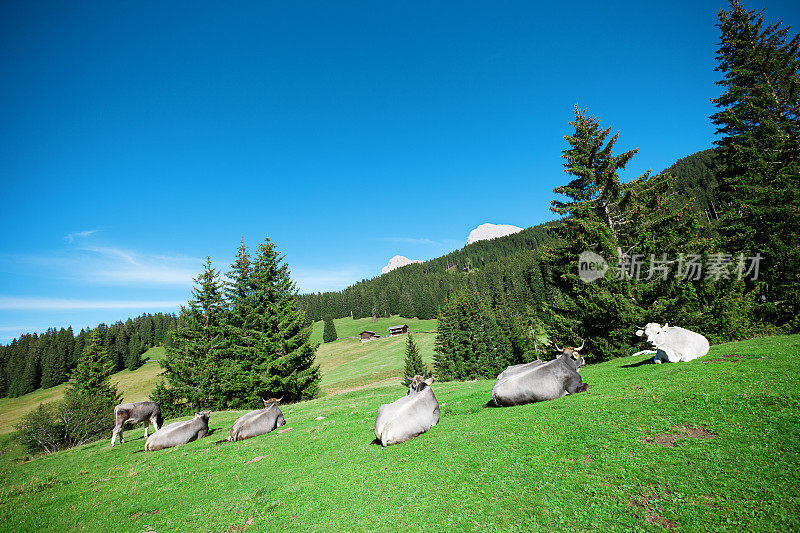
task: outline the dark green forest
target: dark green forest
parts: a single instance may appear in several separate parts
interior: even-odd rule
[[[17,397],[41,388],[53,387],[66,381],[75,369],[89,337],[95,331],[112,363],[114,372],[125,369],[134,370],[142,364],[141,355],[150,347],[170,344],[172,332],[177,328],[178,319],[172,314],[145,314],[109,325],[101,324],[95,328],[82,329],[76,336],[71,327],[58,329],[52,328],[41,334],[26,334],[14,340],[8,345],[0,346],[0,397]]]

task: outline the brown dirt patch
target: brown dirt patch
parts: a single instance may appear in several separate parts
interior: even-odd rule
[[[643,510],[645,521],[651,524],[658,525],[665,529],[675,529],[679,526],[677,522],[666,519],[659,514],[658,509],[655,508],[655,504],[671,493],[664,485],[660,486],[654,486],[648,487],[646,492],[635,496],[630,499],[630,505]]]
[[[243,532],[250,527],[255,517],[251,516],[245,521],[245,523],[241,525],[232,525],[228,531],[230,533],[239,533]]]
[[[713,359],[709,359],[702,361],[705,363],[718,362],[722,362],[726,361],[735,362],[740,360],[745,356],[736,354],[725,354]]]
[[[672,529],[676,529],[678,524],[676,522],[668,520],[655,513],[648,511],[645,515],[645,519],[648,523],[653,524],[660,525],[662,528],[670,530]]]
[[[661,433],[651,437],[646,437],[642,440],[649,444],[656,444],[664,446],[675,447],[678,440],[690,438],[709,440],[714,438],[718,435],[712,433],[701,427],[693,428],[682,426],[672,426],[676,431],[672,433]]]
[[[714,500],[716,499],[712,496],[706,495],[701,495],[701,503],[705,506],[709,508],[719,508],[719,506]]]

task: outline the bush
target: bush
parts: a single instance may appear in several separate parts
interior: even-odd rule
[[[68,396],[63,402],[43,404],[22,418],[17,427],[19,442],[31,453],[51,453],[87,443],[110,436],[114,421],[107,401],[87,399],[77,396]]]
[[[62,441],[63,429],[59,424],[60,419],[57,405],[50,403],[40,405],[22,418],[16,428],[18,432],[17,436],[21,444],[31,453],[36,453],[40,452],[51,453],[62,449],[63,445]]]

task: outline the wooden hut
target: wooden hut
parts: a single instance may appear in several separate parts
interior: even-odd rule
[[[375,338],[380,338],[380,335],[378,335],[374,332],[365,330],[366,331],[363,331],[359,334],[361,342],[366,342],[371,340]]]
[[[392,326],[388,328],[388,330],[389,336],[393,336],[400,335],[404,334],[408,332],[408,326],[405,324],[401,324],[403,325]]]

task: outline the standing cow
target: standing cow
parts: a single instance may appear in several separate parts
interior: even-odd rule
[[[147,440],[145,444],[145,450],[150,451],[159,450],[184,444],[205,437],[209,434],[208,420],[212,411],[202,411],[195,414],[194,418],[186,421],[175,422],[163,427],[151,435]]]
[[[144,431],[144,437],[148,438],[148,420],[153,426],[156,432],[163,423],[160,407],[156,402],[148,401],[141,402],[125,403],[117,405],[114,409],[114,415],[115,425],[112,433],[111,446],[114,446],[117,435],[119,435],[120,443],[124,443],[123,432],[123,428],[126,423],[134,423],[145,422]]]
[[[375,431],[376,439],[384,446],[404,442],[413,438],[427,431],[438,423],[440,419],[440,411],[438,402],[431,387],[434,378],[427,379],[423,376],[417,375],[411,380],[407,394],[394,402],[380,406],[375,423]]]
[[[645,336],[646,340],[656,348],[656,353],[653,359],[654,363],[659,364],[663,362],[687,362],[707,354],[710,348],[709,341],[703,335],[681,327],[670,326],[666,322],[663,327],[656,323],[648,323],[644,328],[640,328],[636,333],[637,336]]]
[[[526,364],[510,366],[498,376],[497,380],[492,390],[492,398],[495,405],[500,406],[508,406],[521,405],[554,399],[570,394],[586,391],[589,386],[582,381],[578,371],[585,363],[579,352],[586,343],[582,343],[579,348],[567,347],[563,349],[556,347],[562,352],[558,358],[548,362],[537,360]]]
[[[237,419],[230,430],[228,440],[233,442],[265,434],[285,424],[285,420],[283,414],[278,405],[281,399],[272,398],[268,400],[262,399],[264,405],[264,409],[249,412]]]

